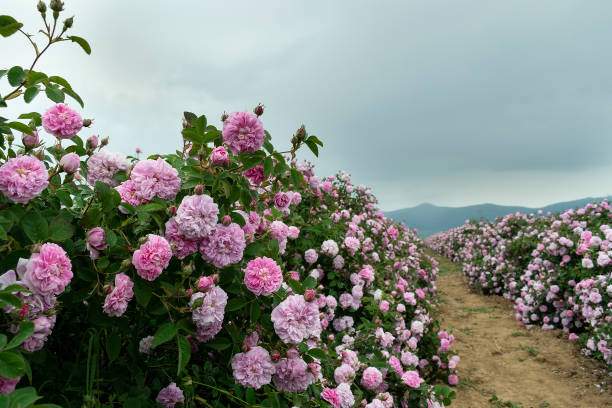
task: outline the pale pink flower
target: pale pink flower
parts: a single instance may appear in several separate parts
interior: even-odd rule
[[[205,194],[197,195],[185,196],[177,210],[175,220],[179,230],[185,237],[195,240],[208,237],[217,225],[219,212],[218,207],[211,197]]]
[[[152,281],[156,279],[168,265],[172,254],[170,246],[167,240],[159,235],[149,234],[146,242],[139,249],[135,251],[132,258],[132,262],[136,269],[139,276],[145,280]]]
[[[318,337],[321,332],[321,328],[318,309],[314,302],[306,302],[302,295],[291,295],[272,310],[271,317],[275,331],[283,342],[296,344],[311,336]]]
[[[251,153],[260,149],[263,144],[265,136],[263,125],[255,114],[244,112],[232,112],[229,116],[223,123],[223,142],[229,147],[233,154],[246,153]]]
[[[63,292],[73,277],[71,262],[66,253],[61,247],[53,243],[47,243],[42,245],[39,252],[31,255],[30,259],[25,262],[18,264],[18,271],[23,280],[31,290],[39,294],[46,295],[57,295]]]
[[[21,347],[26,350],[32,352],[42,349],[48,337],[51,333],[56,321],[56,315],[46,316],[42,315],[33,320],[34,326],[34,330],[33,334],[29,337],[22,343]]]
[[[89,250],[91,259],[95,259],[99,256],[99,251],[106,249],[108,247],[108,243],[106,241],[106,234],[103,228],[99,227],[96,227],[87,232],[87,239],[86,248]]]
[[[69,139],[75,136],[81,129],[83,125],[83,119],[76,111],[63,104],[58,104],[49,108],[42,116],[42,125],[46,132],[55,136],[60,139]]]
[[[283,281],[283,278],[281,269],[273,259],[266,257],[259,257],[250,261],[244,271],[245,275],[244,280],[246,286],[250,291],[256,295],[262,295],[267,296],[277,291],[280,287]]]
[[[229,155],[225,148],[221,146],[217,146],[219,147],[214,148],[210,155],[210,159],[209,157],[210,163],[214,166],[222,166],[226,163],[227,163],[229,159]]]
[[[127,159],[123,154],[104,150],[100,150],[92,155],[87,162],[88,167],[87,176],[87,180],[90,185],[94,186],[96,181],[100,181],[107,184],[112,187],[119,185],[120,181],[112,178],[118,172],[129,170],[130,164]]]
[[[122,202],[129,204],[135,207],[145,203],[146,201],[141,198],[137,195],[137,191],[134,184],[132,180],[126,180],[114,189],[119,193]],[[123,213],[128,213],[122,206],[119,206],[119,210]]]
[[[80,160],[79,156],[75,153],[71,152],[64,155],[60,160],[60,164],[63,170],[68,173],[72,173],[78,169],[80,164]]]
[[[159,403],[164,405],[165,408],[173,408],[178,403],[184,403],[184,395],[182,390],[172,381],[168,386],[162,389],[157,396],[155,401]]]
[[[16,203],[25,204],[42,193],[48,185],[48,174],[44,163],[33,156],[25,156],[19,155],[10,159],[0,167],[0,191],[8,198]]]
[[[218,268],[222,268],[230,264],[234,264],[240,262],[243,257],[243,252],[246,245],[244,232],[239,225],[234,222],[229,225],[217,224],[215,228],[209,236],[200,242],[200,249],[203,259],[213,264]]]
[[[139,161],[132,170],[130,177],[134,184],[134,187],[139,198],[145,200],[152,200],[155,196],[165,200],[173,200],[180,189],[181,181],[178,175],[178,171],[160,157],[156,160],[148,159]]]
[[[266,179],[264,171],[263,165],[259,164],[250,169],[247,170],[242,173],[244,177],[248,179],[252,184],[257,185],[263,183]]]
[[[132,298],[134,294],[133,289],[134,284],[128,276],[123,273],[120,273],[115,276],[115,287],[110,294],[107,295],[103,307],[103,311],[108,315],[112,317],[118,317],[125,313],[129,302]]]
[[[267,350],[259,346],[257,346],[245,353],[239,353],[234,356],[231,363],[233,371],[233,376],[236,382],[246,387],[257,389],[271,382],[272,376],[275,372],[275,368],[271,358]]]
[[[12,379],[0,376],[0,394],[11,394],[15,389],[18,382],[20,381],[21,377],[16,378]]]
[[[320,397],[327,402],[332,405],[333,408],[339,408],[341,407],[340,402],[340,398],[336,390],[334,389],[328,388],[324,388],[321,393]]]
[[[287,359],[283,359],[276,363],[275,372],[273,379],[275,385],[278,390],[288,392],[304,392],[314,381],[314,377],[305,361],[300,358],[289,358]]]
[[[317,261],[318,257],[318,256],[317,252],[313,249],[308,249],[304,254],[304,258],[308,264],[313,264]]]
[[[198,251],[198,245],[197,241],[189,239],[180,233],[174,216],[168,220],[165,225],[165,238],[170,243],[174,256],[181,259]]]
[[[202,299],[202,303],[192,311],[192,318],[197,327],[204,329],[214,327],[223,322],[225,309],[228,297],[226,292],[218,286],[214,286],[205,293],[199,292],[193,294],[190,301],[190,306],[194,305],[197,300],[201,298]]]
[[[414,388],[418,388],[424,381],[420,376],[418,372],[416,371],[410,370],[405,372],[402,376],[402,381],[410,387]]]

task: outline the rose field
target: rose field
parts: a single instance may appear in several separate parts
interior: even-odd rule
[[[322,407],[342,408],[531,407],[612,407],[610,376],[612,367],[612,209],[606,200],[558,214],[511,214],[493,221],[466,221],[464,226],[421,239],[417,230],[385,216],[372,190],[341,169],[335,174],[320,174],[317,159],[325,148],[326,136],[315,136],[297,121],[293,135],[273,135],[264,127],[270,110],[254,101],[249,108],[227,106],[227,112],[185,112],[177,118],[174,153],[129,155],[111,149],[86,102],[69,81],[74,65],[66,64],[67,75],[40,71],[40,62],[58,46],[76,47],[85,59],[93,50],[87,40],[72,33],[79,20],[66,14],[62,0],[39,1],[33,12],[41,26],[27,27],[11,15],[0,15],[0,40],[19,35],[35,55],[29,65],[16,65],[5,54],[0,65],[0,345],[0,408],[53,407]],[[33,111],[33,100],[46,106],[39,112]]]

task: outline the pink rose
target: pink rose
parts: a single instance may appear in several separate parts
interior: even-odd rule
[[[214,149],[213,150],[210,155],[210,163],[214,166],[222,166],[227,163],[229,159],[229,155],[225,148],[221,146],[219,146]]]
[[[67,153],[67,154],[63,156],[60,160],[60,164],[63,170],[68,173],[72,173],[78,169],[80,164],[80,160],[79,156],[75,153]]]

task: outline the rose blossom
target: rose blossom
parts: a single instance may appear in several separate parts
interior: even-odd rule
[[[244,232],[237,223],[232,223],[226,226],[222,224],[218,224],[209,236],[205,239],[201,241],[200,251],[204,259],[214,265],[218,268],[222,268],[230,264],[234,264],[240,262],[243,257],[243,252],[246,245]]]
[[[178,403],[184,403],[184,395],[182,390],[172,381],[168,386],[162,389],[157,396],[155,401],[159,403],[164,405],[165,408],[173,408]]]
[[[361,385],[365,388],[369,390],[373,390],[377,389],[382,382],[382,374],[377,368],[373,367],[369,367],[362,373]]]
[[[278,192],[274,197],[274,205],[277,210],[282,211],[288,208],[291,203],[291,199],[287,193],[283,192]]]
[[[255,114],[244,112],[232,112],[229,116],[223,123],[223,128],[222,132],[223,138],[223,142],[229,147],[233,154],[246,153],[251,153],[260,149],[263,144],[265,136],[263,125]]]
[[[233,376],[236,382],[246,387],[257,389],[271,382],[272,376],[275,372],[275,368],[271,358],[267,350],[257,345],[247,352],[236,354],[232,359],[231,363],[233,371]]]
[[[266,179],[264,171],[263,165],[259,164],[250,169],[247,170],[242,173],[244,177],[248,179],[252,184],[257,185],[263,183]]]
[[[310,384],[314,382],[314,377],[310,371],[308,366],[304,360],[298,357],[280,360],[275,367],[275,374],[273,378],[275,386],[279,390],[287,392],[304,392]]]
[[[283,278],[281,269],[273,259],[266,257],[259,257],[250,261],[244,271],[245,273],[244,282],[248,290],[249,290],[256,295],[262,295],[267,296],[277,291],[280,287],[283,281]]]
[[[41,247],[39,252],[32,254],[29,260],[20,260],[18,267],[18,272],[28,287],[33,291],[39,294],[46,295],[57,295],[63,292],[73,277],[71,262],[66,253],[61,247],[53,243],[45,243]]]
[[[104,229],[100,227],[95,227],[87,233],[87,239],[86,248],[89,250],[91,259],[95,259],[99,256],[99,251],[106,249],[108,247],[108,243],[106,241],[106,235]]]
[[[113,177],[117,172],[126,171],[129,169],[130,165],[126,157],[122,154],[104,150],[100,150],[92,155],[87,162],[88,167],[87,176],[87,180],[90,185],[95,186],[95,181],[100,181],[105,183],[112,187],[116,187],[120,183],[119,180],[113,179]]]
[[[134,294],[133,289],[134,284],[128,276],[122,273],[120,273],[115,276],[115,287],[111,293],[106,298],[103,307],[103,311],[111,317],[120,317],[126,310],[129,302],[132,298]]]
[[[318,256],[317,252],[313,249],[308,249],[304,254],[304,258],[308,264],[313,264],[317,261],[318,257]]]
[[[271,314],[271,319],[274,324],[275,331],[283,342],[296,344],[311,336],[319,337],[321,330],[318,309],[315,303],[305,301],[303,296],[295,294],[288,297],[282,302],[274,308]]]
[[[210,196],[205,194],[197,195],[185,196],[177,210],[175,220],[179,230],[184,236],[190,239],[199,239],[207,237],[217,225],[219,211],[217,205]]]
[[[39,137],[38,132],[34,130],[32,135],[31,135],[27,133],[22,133],[22,142],[25,147],[29,148],[33,148],[38,146],[39,144]]]
[[[48,337],[51,333],[56,321],[56,316],[52,315],[48,317],[43,315],[38,317],[32,321],[34,324],[34,330],[33,334],[29,337],[22,343],[21,347],[26,350],[32,352],[42,349]]]
[[[10,159],[0,167],[0,191],[8,198],[16,203],[25,204],[42,193],[48,185],[48,174],[44,163],[33,156],[25,156],[19,155]]]
[[[227,163],[229,159],[229,155],[225,148],[221,146],[217,146],[219,147],[214,148],[210,155],[210,159],[209,157],[210,163],[214,166],[222,166],[226,163]]]
[[[17,384],[20,381],[21,377],[11,379],[4,377],[0,376],[0,394],[10,394],[14,391]]]
[[[166,200],[173,200],[180,189],[181,181],[178,175],[178,171],[160,157],[156,160],[148,159],[139,161],[132,170],[130,177],[134,184],[138,197],[144,200],[150,200],[156,197]]]
[[[336,390],[334,389],[328,388],[324,388],[320,395],[321,398],[327,402],[332,405],[333,408],[340,408],[340,399],[338,394]]]
[[[401,378],[404,383],[413,388],[418,388],[424,380],[422,379],[417,371],[409,370],[404,373]]]
[[[174,217],[168,220],[165,225],[165,238],[170,243],[173,253],[173,255],[180,259],[184,259],[185,257],[198,251],[198,245],[197,241],[189,239],[179,232],[178,226]]]
[[[75,153],[66,153],[60,160],[60,164],[63,170],[68,173],[72,173],[78,169],[80,164],[80,160],[79,156]]]
[[[86,142],[86,146],[89,148],[94,149],[97,147],[98,147],[99,141],[99,139],[97,135],[93,135],[89,137]]]
[[[135,251],[132,258],[132,262],[136,269],[139,276],[145,280],[152,281],[156,279],[168,265],[172,254],[170,246],[167,240],[159,235],[149,234],[147,240],[139,249]]]
[[[46,132],[55,136],[60,139],[69,139],[75,136],[81,129],[83,125],[83,119],[76,111],[63,104],[58,104],[49,108],[42,116],[42,125]]]
[[[193,294],[189,303],[191,307],[198,299],[202,298],[202,304],[194,309],[192,312],[192,319],[198,328],[205,332],[209,330],[208,334],[212,333],[216,334],[215,330],[219,331],[224,318],[225,306],[226,306],[228,297],[226,292],[218,286],[214,286],[205,293],[197,292]]]

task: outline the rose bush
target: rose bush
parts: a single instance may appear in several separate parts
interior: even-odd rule
[[[63,2],[38,3],[48,44],[40,49],[32,40],[37,58],[29,69],[14,67],[0,73],[13,88],[0,102],[4,106],[22,95],[27,104],[43,89],[53,103],[44,114],[30,112],[13,121],[0,117],[0,298],[4,331],[0,336],[0,406],[34,406],[39,394],[50,404],[37,406],[137,407],[162,406],[377,407],[437,407],[450,404],[455,395],[445,383],[456,384],[457,357],[449,349],[455,337],[440,328],[435,318],[437,263],[424,253],[424,243],[412,231],[387,219],[376,207],[376,200],[368,188],[353,185],[347,173],[319,179],[310,163],[297,161],[296,152],[305,145],[317,156],[322,142],[300,126],[286,151],[276,150],[261,120],[264,106],[258,105],[252,113],[242,111],[223,116],[221,130],[209,122],[206,116],[185,112],[179,150],[172,154],[154,154],[141,160],[107,150],[108,140],[91,135],[84,141],[93,122],[63,102],[66,95],[84,104],[65,79],[34,71],[35,62],[53,44],[71,39],[89,53],[89,44],[80,37],[65,35],[73,25],[72,17],[58,27]],[[8,16],[0,16],[0,34],[8,36],[21,31],[22,24]],[[15,142],[14,131],[23,132],[22,143]]]
[[[430,237],[427,242],[433,249],[455,261],[461,262],[468,283],[485,293],[502,295],[515,303],[514,307],[519,323],[528,327],[539,326],[543,329],[561,329],[567,333],[570,340],[578,340],[585,355],[604,360],[612,370],[612,273],[610,269],[612,252],[611,207],[607,201],[589,204],[582,208],[568,210],[558,215],[546,214],[510,214],[493,222],[468,222],[462,227]]]

